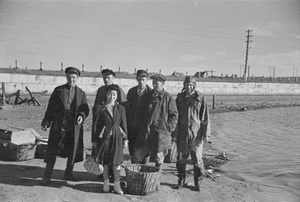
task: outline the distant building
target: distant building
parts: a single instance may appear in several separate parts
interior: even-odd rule
[[[202,72],[196,72],[194,76],[200,78],[207,78],[208,76],[208,71],[204,71]]]

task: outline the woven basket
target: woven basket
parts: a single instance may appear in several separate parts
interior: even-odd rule
[[[19,145],[16,145],[8,141],[6,142],[1,141],[0,144],[0,160],[11,161],[22,161],[32,159],[35,157],[36,148],[36,144],[34,143],[27,143]]]
[[[138,164],[130,164],[125,167],[126,178],[127,184],[127,191],[129,194],[138,195],[147,195],[152,193],[158,190],[160,185],[160,173],[158,168],[146,165]]]

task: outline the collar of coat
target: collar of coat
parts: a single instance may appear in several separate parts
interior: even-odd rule
[[[152,91],[152,96],[155,97],[154,95],[157,94],[156,98],[157,97],[158,97],[162,98],[165,91],[164,88],[159,92],[157,92],[159,93],[155,92],[154,88]]]
[[[199,91],[195,90],[193,97],[193,99],[199,102],[203,99],[203,96]],[[181,92],[183,93],[179,93],[177,96],[178,101],[181,102],[186,100],[186,96],[185,92]]]

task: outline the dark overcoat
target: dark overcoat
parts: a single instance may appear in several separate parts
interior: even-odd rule
[[[60,148],[59,147],[59,143],[63,137],[62,130],[62,126],[65,114],[65,99],[68,95],[67,94],[67,88],[69,87],[65,84],[55,88],[53,92],[50,97],[47,109],[43,120],[41,126],[51,126],[50,129],[47,148],[46,152],[45,163],[53,155],[57,156],[66,157],[63,153],[59,152]],[[83,90],[76,86],[75,90],[75,94],[74,98],[76,103],[76,109],[74,115],[77,121],[78,115],[82,116],[84,121],[86,119],[89,113],[89,108],[88,106],[85,92]],[[83,161],[84,144],[83,141],[83,129],[82,125],[75,125],[77,131],[79,131],[77,136],[74,133],[74,147],[78,149],[73,154],[74,163],[78,162]]]
[[[135,149],[146,146],[150,152],[158,152],[170,149],[171,147],[171,133],[175,130],[178,119],[178,113],[175,101],[171,94],[170,94],[163,89],[156,98],[153,95],[153,90],[143,95],[137,109],[136,116],[136,120],[138,125],[140,126],[139,133],[136,140]]]
[[[97,142],[97,147],[95,153],[95,161],[103,165],[104,152],[107,152],[108,145],[110,145],[109,151],[110,155],[110,160],[109,165],[119,165],[124,161],[123,152],[123,145],[125,140],[127,140],[127,132],[126,115],[125,108],[116,102],[113,108],[113,118],[107,108],[103,105],[95,105],[93,109],[93,113],[92,136],[92,142]],[[104,132],[102,137],[99,136],[104,128]],[[124,133],[121,132],[121,128],[122,129]]]
[[[136,113],[137,107],[139,100],[139,96],[137,90],[138,92],[138,86],[136,86],[134,87],[129,89],[127,95],[126,116],[127,114],[127,124],[128,126],[132,126],[136,127],[135,119],[135,115]],[[145,93],[150,91],[152,90],[147,84],[145,91]]]

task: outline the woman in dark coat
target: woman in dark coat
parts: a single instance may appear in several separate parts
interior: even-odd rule
[[[123,160],[123,149],[127,144],[127,130],[125,108],[116,102],[118,95],[118,89],[119,89],[117,85],[112,84],[112,85],[107,86],[106,98],[101,105],[96,105],[93,110],[93,117],[92,140],[93,145],[96,149],[95,156],[95,161],[103,165],[104,169],[103,174],[104,181],[104,185],[103,189],[105,193],[109,191],[109,165],[113,167],[114,179],[115,179],[114,186],[114,191],[120,194],[124,194],[120,186],[120,165]]]

